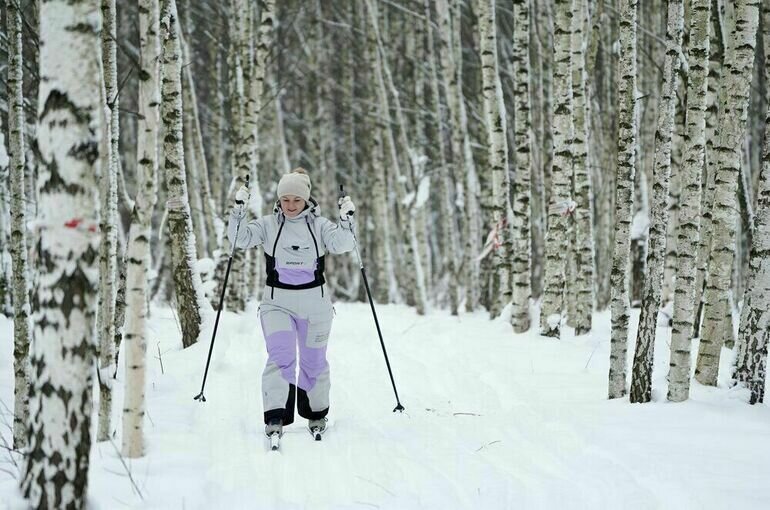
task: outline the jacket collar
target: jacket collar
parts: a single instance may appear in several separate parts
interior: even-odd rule
[[[307,223],[311,223],[316,217],[320,216],[320,206],[316,200],[311,196],[307,202],[307,207],[296,216],[293,218],[287,218],[281,209],[280,204],[280,200],[276,200],[274,206],[273,213],[279,223],[304,221]]]

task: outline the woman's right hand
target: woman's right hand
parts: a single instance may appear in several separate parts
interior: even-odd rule
[[[250,196],[249,189],[245,186],[241,186],[238,190],[235,195],[235,205],[232,210],[232,214],[239,219],[241,219],[246,216],[247,205],[249,201]]]

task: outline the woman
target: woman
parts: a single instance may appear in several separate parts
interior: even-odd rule
[[[267,281],[259,313],[268,354],[268,359],[262,378],[263,409],[267,436],[282,435],[282,427],[294,421],[295,396],[299,415],[309,420],[309,428],[318,440],[325,429],[329,405],[330,380],[326,352],[333,314],[329,293],[324,288],[324,258],[326,253],[346,253],[354,248],[352,216],[356,208],[349,197],[339,199],[339,224],[320,216],[319,204],[310,197],[311,186],[310,179],[303,169],[297,169],[279,179],[277,191],[278,199],[272,214],[237,226],[245,216],[249,193],[244,186],[236,194],[236,205],[229,218],[228,238],[239,249],[263,246],[266,262]],[[299,379],[296,378],[297,345],[299,349]]]

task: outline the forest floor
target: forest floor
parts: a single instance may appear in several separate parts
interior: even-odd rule
[[[732,354],[724,349],[719,388],[703,387],[694,382],[689,402],[675,404],[665,401],[670,328],[658,328],[652,404],[632,405],[627,399],[607,400],[610,312],[595,315],[593,333],[575,338],[568,327],[560,341],[535,334],[514,335],[504,318],[492,321],[482,312],[453,317],[441,310],[422,317],[404,305],[378,306],[383,333],[405,414],[393,414],[395,400],[368,304],[337,303],[329,351],[332,381],[330,427],[322,442],[314,442],[302,420],[286,428],[280,452],[268,451],[263,431],[260,386],[265,354],[255,302],[242,314],[223,313],[203,403],[192,400],[199,390],[210,339],[210,325],[199,344],[182,351],[176,318],[171,309],[153,306],[148,347],[146,457],[134,460],[120,459],[120,427],[111,442],[98,443],[92,450],[89,485],[89,508],[218,509],[542,509],[770,509],[770,406],[745,404],[747,393],[725,387]],[[12,322],[0,316],[0,432],[3,441],[10,441],[12,394]],[[4,448],[0,452],[0,508],[25,508],[16,489],[18,469]],[[114,425],[122,403],[122,368],[116,388]]]

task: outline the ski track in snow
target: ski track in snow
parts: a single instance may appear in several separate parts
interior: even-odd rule
[[[491,320],[482,312],[454,317],[440,310],[419,318],[412,309],[401,305],[378,306],[378,315],[405,414],[392,413],[395,399],[368,304],[337,303],[329,350],[332,384],[329,428],[321,442],[314,442],[301,417],[285,429],[280,451],[270,452],[263,431],[260,385],[265,353],[255,302],[242,314],[223,313],[205,390],[206,404],[192,400],[199,391],[213,323],[210,319],[202,341],[183,352],[173,311],[153,306],[148,345],[146,457],[126,461],[135,489],[119,456],[121,430],[117,429],[112,443],[100,443],[93,448],[89,487],[89,509],[147,508],[160,509],[388,509],[485,508],[652,509],[769,508],[770,500],[766,482],[770,469],[770,410],[767,405],[747,406],[745,393],[726,389],[724,378],[729,373],[730,351],[724,350],[719,388],[709,388],[693,383],[690,401],[679,405],[665,402],[669,329],[661,326],[656,344],[653,402],[642,406],[606,399],[609,358],[609,313],[595,315],[593,334],[575,338],[567,327],[561,341],[538,336],[535,332],[514,336],[505,320]],[[0,450],[0,508],[25,508],[15,488],[18,474],[7,453]],[[13,404],[12,343],[0,344],[0,398],[6,406]],[[630,374],[638,309],[631,322],[628,370]],[[12,322],[0,316],[0,337],[12,339]],[[9,414],[1,410],[2,439],[10,441]],[[119,369],[115,403],[122,402],[123,367]],[[112,423],[120,423],[117,404]],[[165,371],[161,373],[158,346]]]

